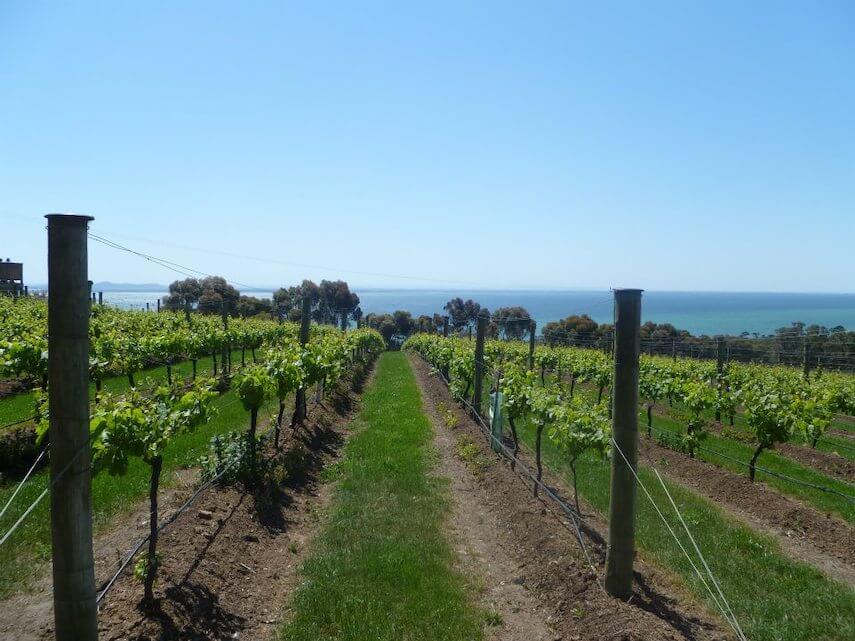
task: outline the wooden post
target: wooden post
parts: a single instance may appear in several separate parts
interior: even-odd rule
[[[162,299],[158,298],[156,304],[156,311],[159,313],[161,310],[161,300]]]
[[[228,315],[225,300],[221,300],[220,310],[224,332],[226,332],[221,351],[221,375],[224,383],[228,380],[228,376],[230,367],[229,362],[229,354],[230,354],[227,331],[228,333]]]
[[[49,286],[48,323],[50,441],[51,521],[54,615],[57,641],[97,641],[98,632],[92,537],[91,460],[89,448],[89,400],[88,395],[89,323],[90,303],[87,280],[87,230],[90,216],[48,214],[48,276]]]
[[[442,331],[443,337],[448,337],[449,333],[449,320],[448,316],[444,316],[443,319],[443,327]]]
[[[810,345],[807,337],[805,336],[803,346],[803,372],[805,379],[809,378],[810,370]]]
[[[473,404],[475,413],[480,416],[482,413],[481,408],[484,365],[484,344],[486,328],[489,318],[486,310],[482,310],[478,313],[475,351]]]
[[[98,303],[99,305],[103,305],[103,291],[99,291],[98,294]]]
[[[472,327],[471,322],[468,328],[468,338],[471,342],[472,338]]]
[[[717,359],[717,376],[718,396],[720,401],[723,394],[723,377],[725,361],[726,340],[722,337],[716,337]],[[715,413],[715,421],[721,421],[721,413],[720,408],[717,407]]]
[[[311,297],[304,294],[302,301],[300,341],[301,348],[305,348],[309,341],[309,337],[311,317]],[[307,418],[306,393],[305,387],[299,387],[296,393],[295,410],[294,423],[301,423]]]
[[[145,304],[145,311],[148,312],[150,311],[150,303],[147,301]]]
[[[534,355],[535,347],[536,325],[536,321],[532,319],[530,322],[529,331],[529,369],[534,370]]]
[[[677,344],[676,339],[672,339],[672,361],[676,363],[677,359]]]
[[[606,562],[605,588],[610,595],[627,600],[632,594],[632,582],[636,504],[636,484],[634,472],[637,468],[639,355],[640,347],[641,290],[633,289],[615,289],[615,331],[613,390],[612,398],[613,438],[608,543]]]

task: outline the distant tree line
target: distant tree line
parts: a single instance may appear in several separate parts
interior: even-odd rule
[[[223,278],[217,275],[201,279],[189,278],[173,282],[169,287],[169,293],[161,300],[165,309],[180,311],[187,306],[196,312],[204,314],[221,314],[224,310],[229,316],[274,318],[301,321],[303,296],[308,296],[311,301],[311,315],[314,322],[344,326],[351,321],[358,321],[362,316],[359,296],[350,291],[348,284],[342,280],[334,281],[322,280],[319,285],[305,279],[300,285],[277,289],[271,298],[261,298],[243,295]]]

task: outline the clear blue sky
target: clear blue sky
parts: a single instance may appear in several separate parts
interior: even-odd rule
[[[73,211],[96,216],[92,231],[150,253],[249,284],[271,285],[339,276],[361,286],[437,286],[432,283],[355,272],[407,275],[499,288],[634,286],[678,290],[855,291],[855,4],[850,2],[490,3],[356,3],[206,2],[46,2],[6,0],[0,4],[0,254],[24,261],[29,281],[45,280],[44,212]],[[89,275],[96,281],[170,282],[174,273],[93,243]],[[173,245],[231,252],[251,258],[218,256]]]

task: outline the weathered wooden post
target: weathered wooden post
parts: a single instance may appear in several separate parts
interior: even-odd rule
[[[536,321],[532,319],[529,326],[529,369],[534,370],[535,335],[536,337]]]
[[[484,364],[484,343],[487,324],[489,320],[489,316],[486,310],[481,310],[478,315],[477,324],[475,352],[475,357],[473,403],[475,413],[480,416],[482,413],[482,395]]]
[[[103,291],[99,291],[98,294],[98,302],[99,306],[102,305],[103,305]]]
[[[224,384],[227,382],[230,368],[229,357],[230,351],[228,337],[228,314],[225,300],[221,300],[220,309],[224,333],[224,338],[221,350],[221,373]]]
[[[468,340],[472,341],[472,327],[471,322],[468,328]]]
[[[147,301],[145,304],[145,311],[148,312],[150,311],[150,303]]]
[[[726,340],[720,336],[716,337],[717,359],[717,381],[719,402],[721,401],[723,394],[723,379],[725,359]],[[720,407],[717,406],[715,412],[715,420],[719,422],[721,421],[721,412]]]
[[[89,430],[88,379],[90,299],[87,278],[87,229],[92,217],[67,214],[48,214],[48,324],[50,441],[51,519],[54,614],[57,641],[97,641],[98,630],[92,539],[91,461],[89,447]]]
[[[810,345],[809,340],[805,336],[803,344],[803,374],[806,379],[809,378],[810,372]]]
[[[304,295],[302,301],[300,339],[301,348],[305,348],[309,341],[309,337],[311,317],[311,297],[308,295]],[[298,424],[303,422],[307,417],[306,394],[306,389],[302,386],[296,391],[295,410],[293,423]]]
[[[161,300],[159,297],[156,302],[156,311],[159,313],[161,310]]]
[[[613,447],[611,471],[608,544],[606,560],[605,588],[609,594],[622,599],[631,597],[634,550],[634,540],[636,505],[636,490],[635,471],[637,467],[639,358],[640,344],[641,289],[617,289],[615,293],[615,318],[614,367],[612,404],[613,408]]]

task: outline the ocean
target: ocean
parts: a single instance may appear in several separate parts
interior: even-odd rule
[[[795,321],[831,327],[841,326],[849,330],[855,330],[855,294],[745,293],[711,292],[677,292],[651,291],[642,295],[642,319],[661,323],[667,322],[696,335],[739,334],[743,332],[768,334]],[[598,322],[611,322],[613,313],[613,295],[608,291],[458,290],[356,289],[364,312],[385,313],[401,309],[409,311],[414,315],[441,313],[443,305],[452,297],[471,298],[491,310],[503,307],[519,305],[527,309],[541,329],[546,322],[560,319],[574,314],[587,314]],[[144,309],[147,301],[154,310],[157,299],[165,295],[164,291],[138,292],[104,291],[104,302],[128,309]],[[245,292],[256,297],[270,297],[272,292]]]

